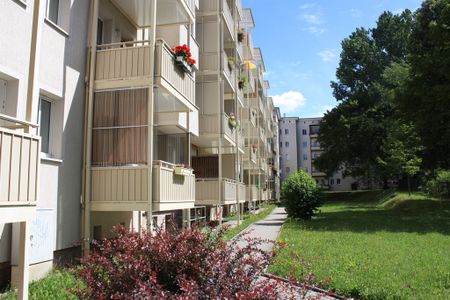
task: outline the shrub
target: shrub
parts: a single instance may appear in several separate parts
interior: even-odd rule
[[[147,233],[140,234],[132,232],[123,227],[117,227],[114,233],[116,237],[98,242],[95,248],[88,257],[81,260],[81,266],[76,271],[77,276],[85,282],[88,288],[82,292],[78,293],[82,299],[276,299],[278,291],[276,287],[277,282],[266,280],[254,280],[262,273],[274,254],[268,251],[262,251],[257,247],[264,241],[246,238],[246,246],[238,247],[238,239],[228,244],[222,240],[223,230],[208,230],[204,232],[196,228],[188,229],[182,232],[175,230],[159,231],[154,235]]]
[[[283,203],[289,216],[295,219],[301,219],[310,220],[315,213],[316,214],[321,203],[321,192],[314,179],[303,170],[300,170],[295,173],[293,173],[283,182],[281,193],[282,205]]]
[[[427,193],[438,198],[450,198],[450,170],[438,170],[435,177],[427,181],[426,185],[426,189]]]

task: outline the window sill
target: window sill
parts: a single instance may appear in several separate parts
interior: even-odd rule
[[[43,162],[55,164],[62,164],[63,160],[61,159],[54,158],[44,155],[46,154],[41,153],[41,158],[40,156],[41,162]]]
[[[69,33],[49,19],[47,18],[45,18],[44,21],[51,27],[62,35],[67,38],[69,37]]]
[[[19,5],[23,7],[24,8],[28,7],[27,6],[27,2],[24,0],[12,0],[15,2]]]

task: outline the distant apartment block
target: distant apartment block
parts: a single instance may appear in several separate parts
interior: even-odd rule
[[[298,170],[302,169],[309,173],[316,181],[319,184],[326,189],[337,191],[354,189],[358,187],[358,180],[350,176],[344,176],[343,170],[338,170],[331,177],[327,177],[326,174],[317,169],[314,165],[314,160],[320,156],[323,150],[318,141],[318,135],[320,128],[320,124],[321,118],[310,118],[282,117],[279,123],[280,152],[281,180],[284,180],[289,174]]]

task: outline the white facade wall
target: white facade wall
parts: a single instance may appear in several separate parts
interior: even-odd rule
[[[297,146],[297,122],[298,118],[294,117],[285,117],[280,119],[279,126],[279,145],[281,177],[282,181],[283,180],[288,177],[290,173],[297,171],[298,167],[298,160],[297,156],[298,151]]]
[[[35,265],[32,269],[38,274],[44,274],[51,269],[55,251],[70,248],[80,240],[80,218],[81,170],[82,165],[84,112],[87,23],[89,7],[89,1],[78,1],[60,0],[58,26],[45,18],[46,1],[41,1],[41,17],[39,21],[40,35],[37,46],[37,60],[35,78],[37,85],[32,110],[32,122],[38,123],[38,112],[40,95],[51,101],[50,134],[50,152],[41,155],[40,178],[36,217],[31,226],[31,249],[30,263]],[[0,79],[6,81],[7,98],[6,108],[2,113],[24,120],[26,112],[26,105],[30,57],[33,10],[34,1],[23,1],[5,0],[0,2]],[[16,238],[18,234],[15,226],[0,224],[0,263],[10,261],[13,266],[13,277],[17,260],[16,253]],[[31,271],[30,278],[36,278]]]

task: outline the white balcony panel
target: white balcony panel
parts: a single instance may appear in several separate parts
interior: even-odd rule
[[[37,199],[38,167],[40,160],[40,138],[36,136],[4,128],[0,128],[0,203],[0,207],[5,206],[35,206]]]
[[[126,167],[95,167],[91,169],[92,190],[91,201],[91,209],[94,211],[127,211],[148,210],[148,166],[128,166]]]
[[[195,205],[213,205],[232,204],[236,203],[236,184],[234,180],[226,179],[222,179],[222,189],[219,188],[220,184],[219,180],[214,178],[210,178],[206,179],[197,179],[196,184],[196,198]],[[221,192],[222,201],[219,201],[219,192]]]
[[[175,166],[169,163],[158,161],[153,163],[153,205],[152,207],[153,211],[157,211],[172,210],[192,208],[194,207],[195,195],[195,177],[193,174],[187,175],[176,175],[174,171]]]
[[[212,115],[199,115],[200,133],[202,135],[215,135],[224,134],[229,141],[233,142],[235,139],[235,133],[234,135],[236,129],[231,128],[228,123],[229,117],[225,114],[220,115],[216,114]],[[222,121],[222,128],[223,132],[221,132],[219,120],[219,116]]]
[[[135,42],[133,47],[124,43],[117,43],[119,44],[102,45],[100,49],[97,51],[95,81],[105,81],[131,79],[147,77],[151,75],[150,66],[150,47],[147,45],[140,45]]]
[[[223,16],[224,16],[225,24],[226,24],[231,37],[232,37],[232,40],[234,40],[236,34],[235,31],[234,20],[230,9],[228,5],[227,0],[222,0]]]
[[[161,112],[155,114],[155,118],[154,120],[155,126],[157,126],[159,131],[165,134],[169,134],[188,133],[188,124],[187,113],[171,112]]]
[[[192,76],[179,69],[179,67],[175,64],[175,60],[172,52],[169,46],[162,41],[157,41],[156,49],[155,74],[155,82],[165,88],[168,92],[179,100],[185,106],[187,110],[192,111],[196,108],[194,104],[195,98],[195,82]],[[166,101],[162,103],[160,102],[157,104],[161,112],[168,109],[178,110],[175,103],[170,102],[167,96],[161,101]],[[160,92],[162,96],[164,92]]]
[[[252,185],[253,186],[247,186],[246,189],[246,196],[247,201],[254,201],[258,200],[258,190],[256,186]]]
[[[243,203],[248,200],[246,197],[246,185],[242,183],[240,183],[238,184],[239,194],[239,203]]]

